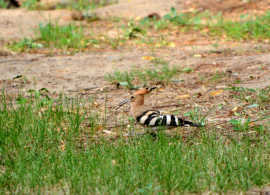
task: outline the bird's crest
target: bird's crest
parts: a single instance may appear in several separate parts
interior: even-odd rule
[[[144,95],[149,93],[154,89],[157,87],[153,87],[149,88],[147,87],[148,88],[143,88],[138,90],[133,94],[136,95]]]

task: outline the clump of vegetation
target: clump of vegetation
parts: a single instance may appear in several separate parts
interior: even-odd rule
[[[249,128],[250,123],[250,119],[231,119],[229,122],[231,123],[234,129],[234,130],[239,131],[247,131]]]
[[[143,35],[145,34],[145,30],[138,25],[137,25],[132,21],[131,23],[130,21],[124,29],[124,36],[128,39],[130,39],[137,38],[140,34]]]
[[[189,24],[190,17],[186,14],[180,13],[181,14],[177,13],[177,12],[175,8],[171,8],[171,9],[170,13],[166,14],[163,18],[163,19],[173,23],[177,25],[185,25]]]
[[[38,8],[39,6],[39,0],[26,0],[22,2],[22,7],[23,7],[30,10],[34,10]]]
[[[70,48],[80,48],[85,47],[84,35],[83,34],[82,28],[76,26],[71,24],[64,26],[60,26],[56,24],[49,23],[47,24],[40,24],[39,27],[40,39],[39,37],[38,41],[44,42],[45,45],[49,46],[53,46],[53,47],[65,49]]]
[[[226,73],[222,71],[218,71],[214,73],[209,79],[210,82],[215,82],[215,83],[219,82],[224,79],[224,78],[226,75]]]
[[[24,38],[24,39],[18,42],[15,42],[9,45],[9,46],[12,50],[22,52],[26,50],[33,49],[37,49],[45,47],[52,47],[62,49],[80,49],[86,47],[86,42],[85,37],[84,37],[82,28],[71,24],[65,26],[61,26],[57,24],[47,23],[49,24],[40,24],[38,29],[37,32],[39,36],[37,39]]]
[[[125,72],[115,71],[114,73],[105,75],[105,80],[115,84],[119,84],[128,88],[131,89],[135,88],[135,83],[140,84],[147,85],[155,83],[156,84],[165,84],[169,82],[177,73],[178,75],[178,69],[175,67],[169,67],[168,63],[163,61],[153,60],[154,66],[153,64],[150,68],[138,69],[134,69],[130,71],[123,71]]]
[[[255,107],[259,107],[263,110],[269,108],[270,98],[270,87],[268,87],[261,89],[255,89],[239,87],[233,87],[229,88],[233,93],[233,97],[239,100]]]
[[[96,0],[92,1],[86,0],[79,0],[77,1],[71,1],[70,5],[67,7],[73,8],[71,9],[84,10],[94,9],[96,8],[108,5],[115,3],[115,0]]]
[[[4,0],[0,0],[0,8],[7,8],[8,7],[8,3]]]
[[[44,45],[40,43],[36,43],[33,39],[28,38],[24,38],[24,39],[18,42],[15,42],[8,47],[14,51],[19,52],[23,52],[30,49],[39,49],[44,47]]]
[[[194,30],[202,29],[206,28],[209,29],[210,35],[219,36],[225,35],[229,38],[238,40],[249,39],[270,39],[270,12],[267,12],[263,15],[253,18],[247,15],[242,15],[239,21],[235,21],[225,20],[221,14],[213,15],[208,12],[202,13],[177,13],[176,9],[173,7],[169,13],[159,20],[154,20],[147,18],[145,18],[139,22],[141,25],[147,27],[153,27],[156,29],[168,28],[169,24],[173,24],[181,27],[187,30],[191,29]]]
[[[65,8],[74,9],[82,11],[87,11],[91,9],[93,9],[111,4],[115,3],[115,1],[113,0],[90,0],[92,1],[86,0],[79,0],[75,1],[71,0],[66,0],[68,1],[62,1],[58,3],[55,7],[58,8]],[[43,9],[48,9],[47,5],[39,1],[41,0],[24,0],[22,3],[22,7],[23,7],[30,10]],[[4,1],[2,0],[0,0],[0,1]]]
[[[177,13],[176,9],[175,8],[171,8],[170,12],[162,17],[163,18],[157,19],[147,18],[147,17],[141,20],[140,23],[142,26],[149,27],[153,27],[157,30],[164,29],[168,28],[170,24],[188,28],[197,29],[203,27],[203,18],[204,18],[206,14],[195,14],[181,13]]]
[[[105,80],[113,84],[118,84],[122,86],[124,86],[130,89],[131,89],[135,88],[133,82],[133,81],[135,78],[135,76],[133,72],[123,71],[125,72],[116,71],[111,74],[109,73],[105,75]]]
[[[197,124],[200,124],[201,126],[205,126],[207,121],[206,122],[206,118],[208,114],[208,113],[203,115],[202,113],[203,113],[201,109],[197,107],[194,108],[194,109],[184,114],[184,116],[188,117],[194,122]]]
[[[240,21],[232,21],[224,20],[223,18],[219,18],[218,22],[210,26],[210,30],[212,34],[217,35],[224,33],[229,37],[233,39],[241,40],[242,39],[261,39],[270,38],[270,12],[266,12],[264,15],[255,17],[256,18],[251,18],[246,15],[241,17]]]
[[[259,134],[269,127],[269,123],[268,119],[270,118],[269,112],[270,94],[270,86],[263,89],[255,89],[239,87],[232,87],[229,88],[231,95],[232,99],[237,101],[238,105],[233,108],[231,112],[235,117],[229,121],[235,131],[241,131],[246,132],[251,130],[255,131]],[[265,121],[265,127],[261,125],[255,123],[259,121]]]

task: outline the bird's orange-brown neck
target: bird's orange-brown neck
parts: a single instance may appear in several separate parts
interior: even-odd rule
[[[136,95],[135,97],[134,104],[135,106],[139,106],[144,105],[144,95]]]
[[[132,115],[136,118],[145,108],[144,107],[144,95],[135,95],[135,99],[131,102],[131,110],[130,110]]]

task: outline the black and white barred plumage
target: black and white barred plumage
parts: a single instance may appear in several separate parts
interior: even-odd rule
[[[139,124],[144,125],[151,127],[164,126],[169,126],[173,127],[182,126],[187,126],[200,127],[200,125],[183,119],[176,116],[167,114],[165,115],[161,114],[160,111],[154,110],[146,110],[148,111],[144,111],[143,113],[136,117],[136,120]]]
[[[118,105],[117,109],[128,102],[131,102],[130,112],[136,121],[138,123],[142,125],[150,127],[165,126],[171,127],[184,126],[202,127],[202,125],[194,123],[190,121],[187,121],[183,119],[173,115],[167,114],[162,114],[157,110],[147,109],[144,104],[144,95],[145,95],[151,92],[156,87],[151,87],[153,88],[143,88],[136,91],[130,98],[123,101]]]

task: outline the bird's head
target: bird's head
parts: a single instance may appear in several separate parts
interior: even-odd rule
[[[155,87],[150,87],[152,88],[146,87],[144,88],[142,88],[140,89],[133,93],[135,94],[131,95],[129,99],[126,99],[119,103],[119,104],[116,109],[118,109],[125,104],[129,102],[135,102],[139,97],[143,98],[144,96],[145,95],[149,93],[153,90],[157,88]]]

